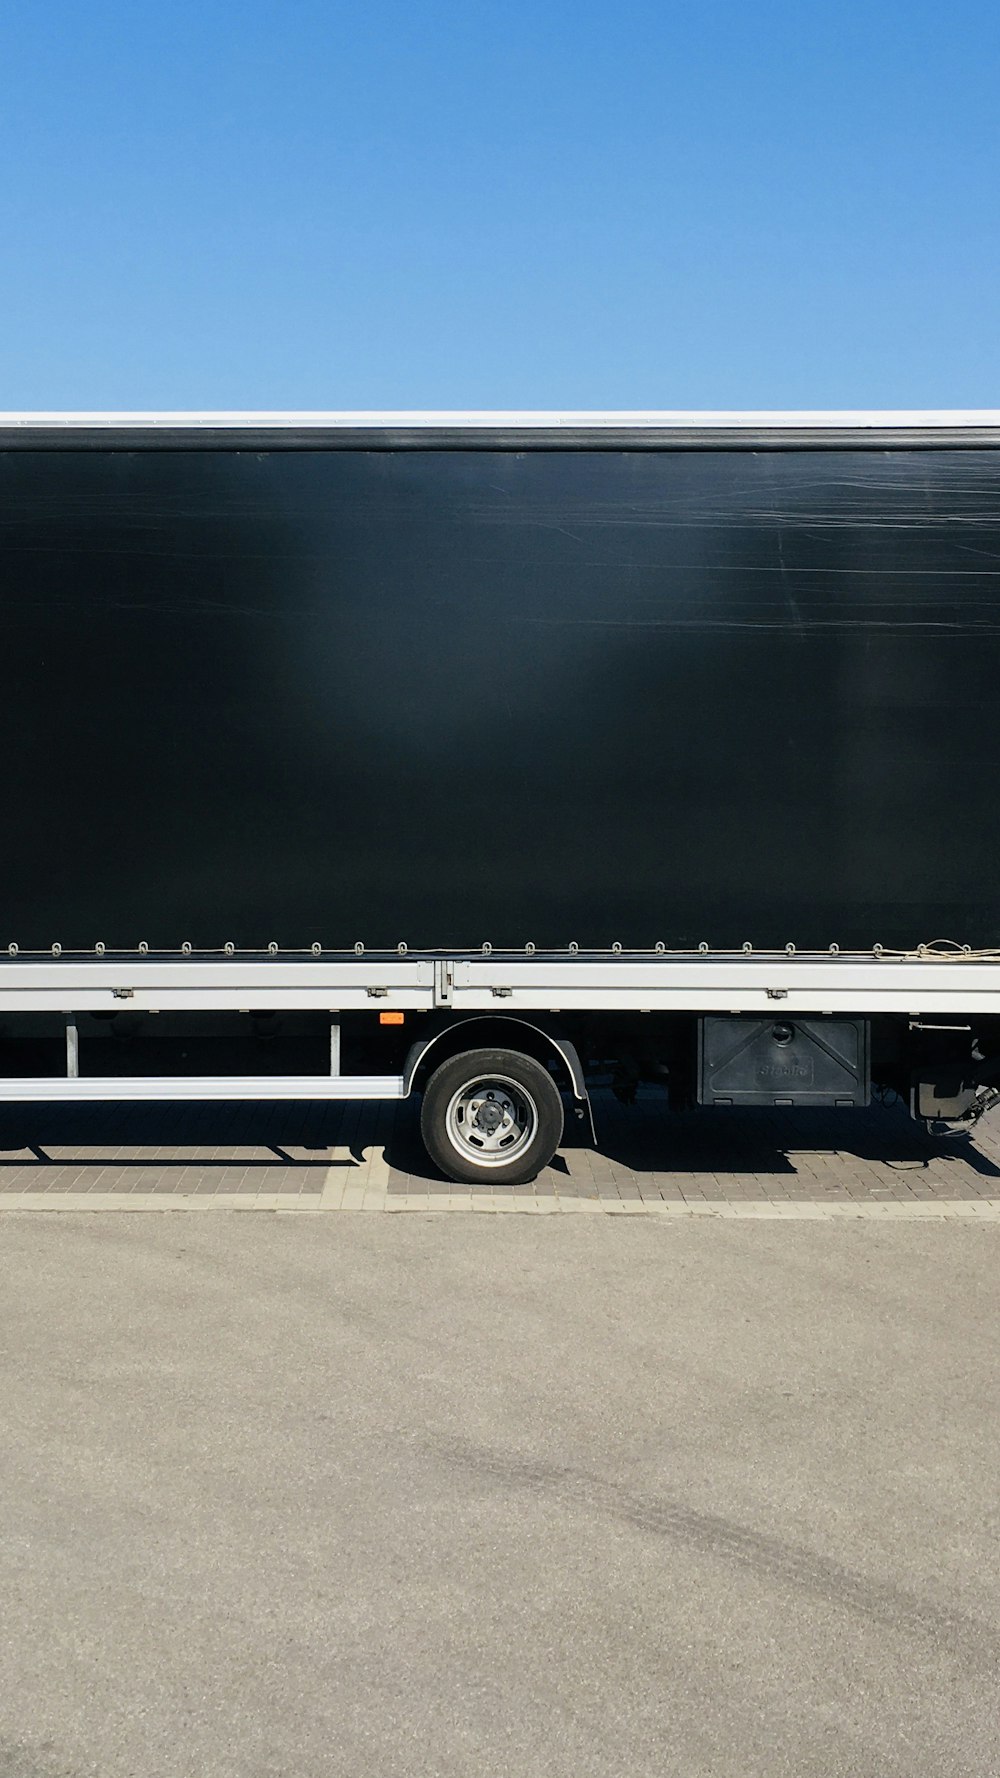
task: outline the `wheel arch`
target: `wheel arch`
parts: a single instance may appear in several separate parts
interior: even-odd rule
[[[518,1050],[543,1063],[556,1062],[560,1081],[580,1104],[589,1108],[589,1099],[582,1063],[575,1044],[561,1033],[540,1022],[515,1015],[472,1014],[457,1020],[452,1020],[411,1047],[404,1066],[404,1095],[421,1089],[431,1072],[441,1063],[469,1048],[501,1047]]]

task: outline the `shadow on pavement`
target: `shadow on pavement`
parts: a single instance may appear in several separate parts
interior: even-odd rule
[[[383,1147],[388,1167],[415,1180],[440,1181],[420,1142],[417,1105],[301,1103],[177,1103],[119,1105],[5,1105],[0,1108],[0,1168],[61,1165],[155,1165],[160,1168],[189,1166],[195,1149],[200,1167],[290,1167],[321,1170],[331,1165],[330,1149],[340,1146],[359,1164],[373,1145]],[[931,1138],[899,1105],[858,1110],[750,1110],[721,1108],[670,1114],[661,1093],[650,1090],[625,1109],[604,1088],[593,1095],[599,1156],[636,1174],[787,1175],[799,1170],[791,1156],[829,1156],[849,1173],[852,1160],[879,1165],[889,1172],[928,1170],[937,1165],[1000,1179],[1000,1165],[974,1140]],[[553,1165],[555,1172],[568,1172],[566,1156],[591,1146],[585,1126],[568,1117],[564,1147]]]

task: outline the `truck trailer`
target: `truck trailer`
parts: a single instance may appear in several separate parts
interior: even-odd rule
[[[1000,413],[521,413],[0,414],[0,656],[4,833],[0,928],[0,1098],[17,1101],[421,1099],[421,1129],[432,1160],[452,1179],[501,1185],[530,1180],[555,1154],[568,1113],[590,1120],[589,1084],[599,1074],[627,1101],[653,1081],[669,1106],[858,1106],[891,1091],[933,1129],[967,1131],[1000,1094]]]

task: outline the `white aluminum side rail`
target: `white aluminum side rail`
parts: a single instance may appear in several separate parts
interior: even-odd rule
[[[447,959],[413,955],[392,959],[371,957],[309,962],[139,958],[0,961],[0,1012],[33,1011],[303,1010],[429,1010],[444,1006],[459,1011],[766,1011],[778,1000],[787,1002],[787,1011],[919,1014],[927,1010],[1000,1014],[1000,957],[948,953],[867,955],[814,953],[709,954],[536,956],[495,952]]]
[[[385,961],[360,957],[338,962],[213,962],[148,959],[103,961],[0,962],[0,1012],[257,1012],[314,1009],[330,1012],[429,1012],[440,1005],[461,1012],[663,1012],[767,1012],[778,998],[789,1012],[919,1013],[931,1008],[945,1012],[1000,1013],[1000,957],[949,955],[862,957],[804,953],[760,953],[750,955],[676,953],[662,957],[511,957],[509,953],[457,958],[408,957]]]
[[[607,959],[505,961],[499,956],[451,962],[451,1004],[459,1010],[540,1009],[548,1012],[613,1011],[768,1012],[779,1002],[786,1012],[918,1015],[925,1012],[1000,1014],[1000,961],[954,955],[863,956],[761,954]]]
[[[435,963],[431,960],[370,960],[365,956],[334,962],[271,962],[176,960],[153,957],[110,961],[63,960],[0,963],[0,1011],[194,1010],[199,1011],[301,1010],[424,1009],[434,1006]]]

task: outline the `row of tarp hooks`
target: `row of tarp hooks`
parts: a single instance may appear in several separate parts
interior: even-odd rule
[[[975,949],[969,945],[947,940],[936,940],[903,950],[895,949],[876,943],[870,947],[872,957],[914,958],[957,957],[995,960],[1000,954],[996,949]],[[661,940],[648,950],[643,949],[626,952],[620,940],[608,946],[608,955],[642,957],[649,955],[681,957],[695,954],[688,950],[672,950]],[[227,941],[219,948],[210,947],[201,952],[188,940],[177,947],[182,957],[223,955],[228,958],[236,956],[239,948],[233,941]],[[310,946],[289,950],[286,955],[309,955],[317,959],[324,955],[324,946],[317,941]],[[697,945],[697,955],[731,955],[732,951],[713,952],[713,947],[705,940]],[[266,946],[266,956],[277,957],[283,953],[275,940]],[[55,958],[63,956],[64,946],[57,942],[51,945],[48,954]],[[92,949],[99,959],[107,954],[107,944],[98,941]],[[490,941],[479,947],[484,958],[493,955],[496,948]],[[402,957],[409,954],[410,946],[401,940],[395,947],[396,954]],[[21,954],[21,947],[12,941],[6,948],[9,956],[15,958]],[[135,949],[144,958],[150,954],[150,943],[141,941]],[[741,947],[741,954],[748,957],[755,954],[755,947],[747,940]],[[574,958],[580,954],[580,944],[573,940],[565,949]],[[790,942],[782,948],[788,958],[799,954],[796,945]],[[533,941],[523,946],[524,955],[534,957],[538,948]],[[836,956],[841,955],[841,945],[831,942],[825,954]],[[361,941],[353,945],[353,954],[359,957],[366,953],[366,947]],[[774,957],[776,951],[766,948],[756,953],[763,957]],[[251,949],[242,955],[261,955],[265,953]],[[592,954],[600,954],[600,947],[592,947]],[[115,954],[124,955],[124,948]],[[454,947],[459,953],[464,947]],[[70,955],[84,955],[82,951]]]

